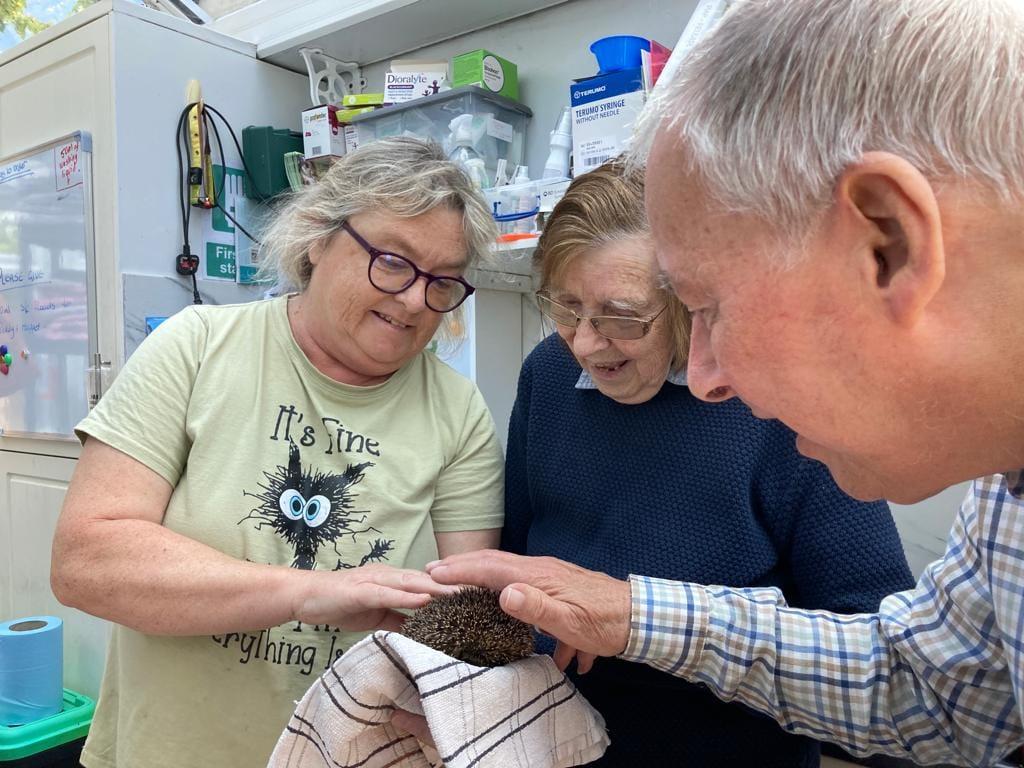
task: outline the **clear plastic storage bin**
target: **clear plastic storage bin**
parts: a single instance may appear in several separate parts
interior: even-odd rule
[[[493,181],[498,159],[505,159],[509,169],[523,163],[527,123],[533,112],[524,105],[476,86],[464,86],[353,117],[352,124],[357,130],[359,146],[386,137],[406,135],[432,139],[441,144],[447,154],[451,155],[468,143],[472,152],[482,159],[489,180]],[[473,120],[459,126],[460,139],[453,136],[452,121],[462,115],[472,115]],[[466,130],[474,135],[469,142],[465,137]]]

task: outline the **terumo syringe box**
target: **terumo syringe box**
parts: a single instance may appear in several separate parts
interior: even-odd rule
[[[570,104],[572,116],[572,128],[574,175],[578,176],[617,156],[627,149],[636,119],[642,109],[645,97],[641,68],[621,70],[574,82],[570,88]]]

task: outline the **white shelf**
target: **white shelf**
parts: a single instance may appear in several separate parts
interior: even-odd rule
[[[363,65],[390,59],[420,48],[562,3],[568,0],[503,0],[499,3],[480,0],[352,0],[343,3],[336,0],[261,0],[216,20],[212,28],[255,44],[259,58],[297,72],[306,72],[298,50],[303,47],[320,48],[329,56]]]
[[[475,269],[471,269],[467,277],[476,288],[530,294],[534,289],[531,266],[531,262],[534,249],[533,245],[525,247],[512,247],[508,245],[499,245],[494,257],[487,264]]]

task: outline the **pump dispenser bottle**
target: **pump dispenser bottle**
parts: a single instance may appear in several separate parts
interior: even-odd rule
[[[569,174],[569,158],[572,147],[571,110],[567,105],[562,111],[555,128],[550,134],[550,151],[544,167],[542,178],[546,179],[555,178],[567,178]]]
[[[526,214],[536,209],[537,196],[534,187],[530,182],[528,166],[520,165],[517,169],[512,184],[520,188],[516,200],[516,214]],[[521,233],[528,233],[535,231],[535,217],[524,217],[516,221],[515,231]]]
[[[449,160],[461,165],[477,186],[483,188],[489,187],[485,166],[485,162],[473,145],[476,137],[473,128],[474,115],[466,113],[452,119],[449,124],[451,149],[448,155]]]

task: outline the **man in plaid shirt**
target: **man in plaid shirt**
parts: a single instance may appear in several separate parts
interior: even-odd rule
[[[559,639],[558,661],[588,668],[596,655],[617,655],[672,672],[771,715],[787,729],[840,743],[857,753],[888,752],[924,762],[948,761],[990,766],[1024,738],[1024,300],[1024,2],[1020,0],[737,0],[716,29],[654,93],[637,134],[638,154],[646,155],[648,207],[660,265],[694,318],[687,377],[693,393],[710,401],[740,396],[758,416],[781,419],[797,432],[800,451],[827,464],[839,484],[854,497],[911,503],[962,480],[976,477],[956,519],[944,558],[928,567],[915,589],[885,598],[876,614],[845,616],[789,609],[775,590],[710,587],[632,576],[626,583],[552,559],[470,552],[431,565],[435,580],[503,588],[502,607]]]

